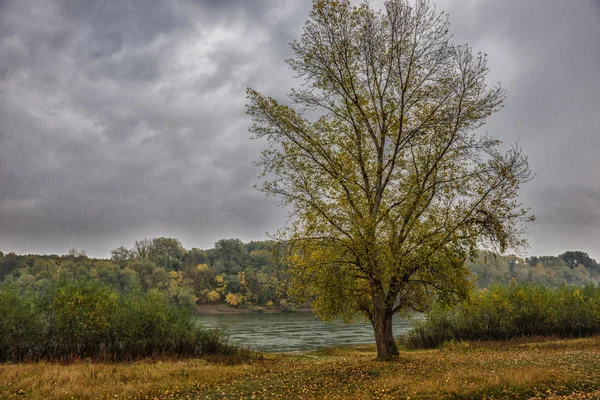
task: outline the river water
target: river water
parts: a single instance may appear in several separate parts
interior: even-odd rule
[[[301,312],[299,313],[263,313],[202,315],[198,317],[201,324],[208,328],[218,328],[225,329],[231,342],[259,351],[270,352],[286,352],[316,349],[320,347],[362,344],[374,343],[373,329],[370,323],[362,322],[347,324],[341,322],[325,323],[310,312]],[[415,321],[422,317],[418,315],[409,320],[394,316],[393,327],[394,337],[407,332]]]

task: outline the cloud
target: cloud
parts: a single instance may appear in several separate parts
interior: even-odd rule
[[[539,225],[548,227],[557,226],[571,226],[580,229],[596,229],[600,224],[600,208],[597,207],[600,202],[600,190],[580,185],[565,185],[561,187],[557,186],[551,186],[545,187],[537,191],[540,206],[539,211],[540,220]]]
[[[42,1],[27,4],[14,0],[0,3],[0,251],[64,253],[70,247],[85,248],[90,255],[106,256],[112,248],[149,236],[169,235],[180,238],[187,247],[209,247],[221,237],[240,237],[245,240],[264,238],[265,231],[273,232],[285,222],[285,212],[253,188],[259,171],[252,165],[265,143],[249,140],[244,91],[249,86],[281,99],[297,82],[283,60],[292,56],[288,43],[300,36],[311,2],[231,1],[158,1],[138,3]],[[485,129],[508,143],[517,140],[525,147],[537,178],[523,189],[523,198],[539,215],[540,225],[559,214],[587,232],[598,220],[569,211],[569,205],[582,202],[591,210],[598,205],[598,198],[564,197],[557,203],[545,201],[569,182],[580,191],[599,191],[600,164],[594,149],[600,148],[600,118],[594,107],[600,104],[599,50],[597,41],[600,12],[593,2],[561,3],[478,0],[465,7],[463,1],[442,1],[437,8],[449,11],[455,39],[489,53],[491,84],[500,79],[508,89],[507,108],[492,118]],[[558,245],[533,228],[532,253],[552,253]],[[599,241],[572,228],[566,233],[571,243],[583,245],[593,255]]]
[[[214,4],[172,3],[157,2],[136,7],[94,2],[77,4],[44,2],[32,7],[16,2],[4,4],[1,55],[6,61],[1,86],[3,101],[1,109],[0,192],[1,237],[7,250],[61,252],[72,246],[85,247],[90,254],[107,254],[118,238],[127,242],[148,235],[170,234],[185,238],[189,246],[209,246],[221,236],[262,237],[266,229],[275,228],[281,212],[251,187],[258,172],[251,166],[260,145],[249,140],[244,105],[249,76],[258,80],[252,83],[269,87],[275,84],[266,80],[286,75],[273,69],[271,44],[273,35],[260,20],[246,19],[248,10],[240,3],[236,9],[224,9]],[[251,10],[269,14],[266,3]],[[259,69],[272,69],[267,76]]]

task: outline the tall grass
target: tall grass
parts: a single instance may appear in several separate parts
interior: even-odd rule
[[[40,292],[21,293],[16,285],[9,283],[0,286],[0,361],[67,360],[82,358],[102,360],[130,360],[154,356],[177,357],[193,357],[208,354],[228,354],[238,351],[235,347],[229,346],[221,334],[203,329],[196,323],[190,310],[178,307],[167,299],[166,294],[154,289],[147,292],[135,291],[128,293],[119,293],[114,289],[96,282],[79,281],[58,283]]]
[[[584,287],[565,286],[558,288],[524,285],[494,286],[489,289],[484,289],[475,294],[467,301],[453,308],[436,307],[429,313],[424,321],[419,322],[405,338],[409,348],[419,348],[436,347],[448,341],[489,340],[503,340],[527,336],[583,337],[600,334],[600,288],[590,284]]]

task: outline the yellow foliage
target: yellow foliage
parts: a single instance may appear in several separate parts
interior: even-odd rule
[[[228,293],[225,300],[229,305],[234,306],[238,306],[240,303],[241,305],[242,300],[241,296],[239,294],[229,293]]]
[[[241,271],[239,272],[238,273],[238,277],[240,284],[240,285],[244,286],[248,283],[247,282],[245,278],[245,272]]]
[[[208,271],[210,268],[208,264],[198,264],[196,268],[197,268],[197,270],[201,272]]]
[[[224,293],[227,286],[227,284],[225,281],[225,277],[222,273],[221,275],[217,275],[215,278],[215,280],[218,286],[215,290],[220,293]]]
[[[183,273],[180,271],[170,271],[169,273],[169,277],[170,277],[172,281],[172,285],[170,286],[176,286],[181,283],[182,283],[183,279]]]
[[[215,290],[214,289],[212,290],[206,294],[207,299],[212,302],[217,302],[219,301],[221,297],[219,293]]]

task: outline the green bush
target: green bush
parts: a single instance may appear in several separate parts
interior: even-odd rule
[[[166,294],[156,289],[143,293],[139,290],[121,294],[114,289],[94,281],[77,281],[53,284],[41,292],[21,292],[17,283],[8,281],[0,286],[0,361],[55,360],[66,360],[78,358],[88,358],[104,360],[128,360],[146,357],[164,356],[169,357],[192,357],[209,354],[229,354],[237,352],[237,348],[228,345],[222,334],[202,329],[196,322],[191,310],[179,307],[167,298]]]
[[[7,283],[0,286],[0,361],[13,360],[30,359],[36,353],[40,351],[43,344],[40,341],[40,337],[44,336],[46,329],[44,318],[39,312],[39,304],[33,295],[23,296],[20,294],[18,285],[14,283],[9,284]]]
[[[600,288],[590,284],[584,287],[565,286],[557,288],[527,285],[494,286],[488,289],[484,289],[472,295],[469,300],[452,308],[437,306],[428,314],[426,319],[416,324],[412,331],[404,338],[410,348],[419,348],[436,347],[449,341],[503,340],[527,336],[542,336],[579,337],[600,334]]]

